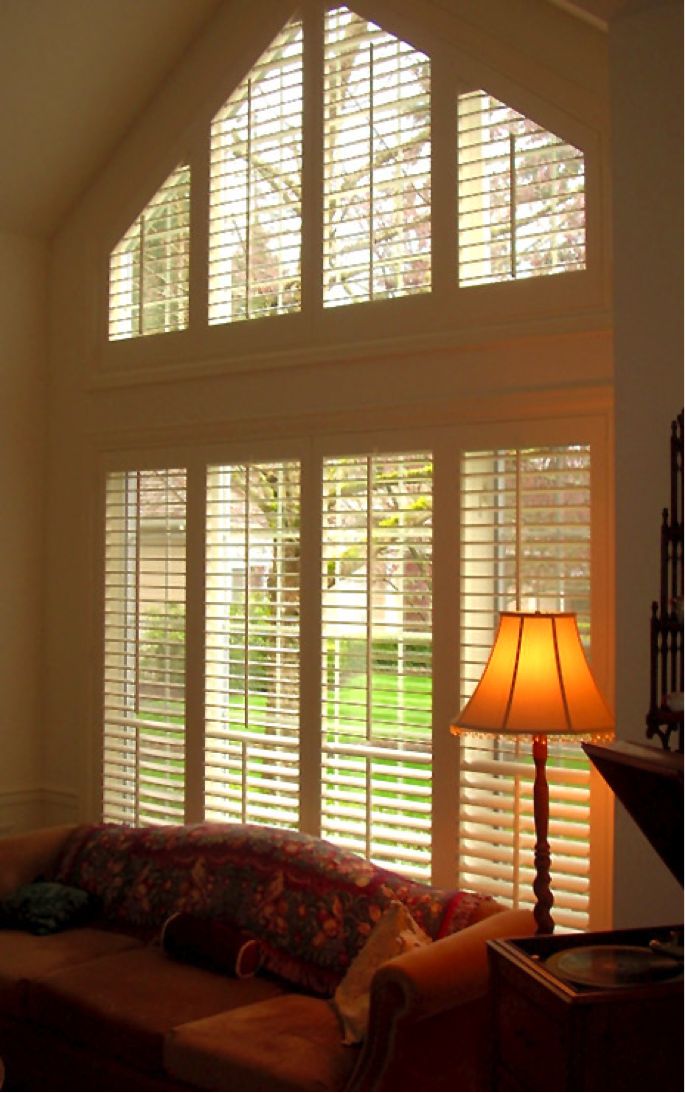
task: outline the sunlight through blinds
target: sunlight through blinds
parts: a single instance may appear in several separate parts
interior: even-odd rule
[[[431,289],[430,151],[430,63],[428,57],[342,6],[327,13],[325,24],[324,93],[324,306],[337,306],[367,300],[403,296]]]
[[[517,279],[584,269],[586,264],[585,223],[585,168],[583,152],[481,90],[458,97],[458,185],[459,281],[462,286]]]
[[[501,610],[577,611],[579,630],[587,650],[590,642],[590,450],[587,446],[468,452],[462,460],[461,607],[461,707],[470,698],[486,664]],[[462,737],[459,878],[463,886],[491,893],[494,897],[514,906],[532,906],[534,830],[532,791],[534,772],[530,742],[494,737]],[[590,817],[590,776],[588,760],[578,745],[558,745],[550,739],[547,772],[550,789],[550,842],[553,866],[554,918],[560,928],[585,929],[588,921]]]
[[[178,823],[184,820],[185,714],[185,675],[186,483],[184,470],[152,470],[133,472],[118,472],[108,476],[106,495],[103,793],[103,819],[108,822],[137,824]]]
[[[217,114],[211,126],[209,236],[209,323],[217,324],[278,314],[299,310],[301,299],[302,135],[302,22],[294,20],[288,23]]]
[[[188,326],[189,293],[190,167],[181,164],[169,177],[137,218],[111,253],[109,287],[109,337],[110,341],[182,330]]]
[[[299,714],[300,468],[297,462],[280,462],[209,467],[207,493],[205,815],[207,819],[297,827],[299,818]]]
[[[431,746],[432,686],[431,671],[432,459],[426,453],[328,459],[324,462],[322,608],[322,835],[381,864],[427,880],[431,875]]]

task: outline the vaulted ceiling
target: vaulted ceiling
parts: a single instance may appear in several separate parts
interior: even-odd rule
[[[4,160],[0,174],[0,230],[43,236],[51,236],[80,194],[109,158],[131,124],[223,0],[0,0],[0,145]],[[569,12],[603,29],[624,0],[548,0]]]

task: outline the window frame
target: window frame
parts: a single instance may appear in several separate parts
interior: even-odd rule
[[[410,416],[392,424],[388,413],[379,412],[362,426],[341,428],[341,422],[317,418],[301,423],[296,435],[275,440],[267,429],[245,427],[242,437],[227,443],[209,443],[201,430],[170,448],[150,450],[148,437],[138,445],[100,454],[101,500],[107,472],[169,466],[187,467],[188,511],[187,538],[186,703],[186,822],[201,820],[203,812],[204,716],[204,499],[205,467],[211,463],[300,459],[302,508],[312,516],[303,522],[301,565],[303,574],[300,624],[301,660],[301,759],[300,830],[318,833],[320,810],[319,786],[321,693],[320,678],[321,618],[318,603],[321,550],[320,468],[324,458],[386,451],[434,451],[433,597],[440,610],[434,612],[433,647],[433,813],[432,817],[433,883],[452,887],[459,838],[453,820],[458,811],[459,749],[448,728],[459,701],[459,468],[461,451],[589,442],[592,449],[592,571],[593,669],[602,690],[609,699],[613,692],[611,669],[613,594],[609,578],[612,538],[610,493],[612,470],[607,410],[565,415],[563,402],[544,418],[533,404],[521,418],[501,417],[493,407],[491,420],[411,425]],[[613,813],[608,789],[594,769],[591,773],[592,812],[590,929],[605,928],[610,923],[612,900]],[[100,736],[102,702],[96,703],[96,756],[91,785],[93,814],[99,813],[102,754]],[[103,653],[94,663],[93,695],[101,695]],[[102,537],[96,570],[99,588],[104,580]],[[97,633],[102,634],[103,604],[97,613]]]

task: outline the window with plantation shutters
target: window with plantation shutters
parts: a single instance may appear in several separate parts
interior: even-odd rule
[[[109,264],[109,340],[117,340],[183,330],[188,326],[189,291],[190,167],[182,164],[170,175],[111,252]]]
[[[290,20],[214,118],[211,126],[209,234],[209,323],[215,324],[298,311],[301,298],[302,128],[303,35],[301,20]]]
[[[109,474],[106,489],[105,547],[103,795],[104,821],[147,824],[183,822],[184,812],[185,718],[185,680],[186,488],[184,470],[144,470]]]
[[[430,877],[432,789],[431,768],[431,629],[432,459],[425,453],[326,459],[323,474],[322,593],[322,834],[382,864],[419,877]]]
[[[505,281],[583,269],[586,263],[585,234],[585,161],[581,151],[485,92],[477,91],[458,96],[458,186],[459,282],[462,286]]]
[[[588,652],[590,640],[590,448],[567,446],[468,452],[462,459],[461,608],[461,706],[473,692],[487,659],[501,610],[553,610],[577,612],[579,629]],[[459,831],[459,874],[462,885],[485,891],[514,906],[532,905],[534,831],[532,789],[534,772],[530,744],[499,737],[467,737],[462,737]],[[547,772],[550,788],[550,841],[553,866],[554,916],[558,926],[583,930],[588,924],[590,823],[590,776],[588,760],[578,745],[555,745],[550,742]]]
[[[205,812],[206,818],[297,827],[299,818],[300,682],[299,614],[300,582],[300,470],[297,462],[239,464],[209,467],[207,483],[205,694]]]
[[[430,63],[428,57],[343,6],[326,13],[324,67],[324,306],[332,306],[405,295],[431,289],[430,229]]]

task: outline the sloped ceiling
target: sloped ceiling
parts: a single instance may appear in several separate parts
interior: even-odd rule
[[[0,229],[34,235],[51,235],[97,171],[101,169],[137,115],[165,78],[222,0],[0,0],[0,146],[3,161],[0,170]]]
[[[50,237],[91,180],[106,162],[136,117],[223,0],[0,0],[0,147],[4,159],[0,171],[0,230]],[[570,13],[604,27],[624,0],[549,0]]]

